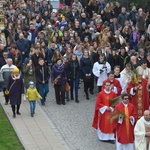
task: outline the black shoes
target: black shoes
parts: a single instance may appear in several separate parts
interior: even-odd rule
[[[16,114],[13,114],[13,118],[17,117],[16,116]]]
[[[107,141],[112,144],[115,144],[115,142],[116,141],[112,140]]]
[[[41,106],[45,106],[45,102],[41,103],[43,105]]]
[[[79,101],[77,97],[76,96],[76,101],[75,99],[76,103],[79,103]]]
[[[8,105],[8,102],[5,102],[5,105]]]
[[[59,102],[55,102],[59,105],[61,105],[61,103]]]
[[[21,115],[21,113],[19,112],[17,112],[17,115]]]
[[[92,91],[90,91],[90,94],[93,95],[95,93]]]
[[[107,142],[113,144],[115,144],[115,140],[100,140],[103,142]]]
[[[66,101],[69,101],[69,98],[66,98]]]
[[[86,96],[86,100],[89,100],[89,96]]]

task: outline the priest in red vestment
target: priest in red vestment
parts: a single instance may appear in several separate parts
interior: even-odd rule
[[[147,80],[143,78],[142,79],[142,74],[138,74],[138,77],[137,82],[133,82],[135,81],[133,79],[129,84],[127,88],[127,93],[131,95],[131,101],[130,101],[136,108],[138,116],[138,118],[141,118],[144,112],[144,111],[149,109],[149,84]]]
[[[108,81],[109,82],[111,83],[110,88],[110,89],[116,93],[118,97],[119,96],[121,95],[122,88],[120,83],[117,79],[116,80],[114,76],[115,76],[113,71],[111,71],[108,76],[108,79],[104,80],[103,84],[102,85],[102,89],[104,89],[104,83]]]
[[[134,150],[134,126],[137,119],[137,115],[136,110],[133,104],[129,103],[129,95],[126,93],[125,93],[121,95],[121,97],[122,101],[118,104],[115,107],[114,113],[115,115],[118,114],[118,116],[113,122],[113,126],[116,139],[116,150]]]
[[[98,134],[98,138],[102,141],[104,141],[109,142],[114,144],[114,137],[112,125],[110,122],[110,115],[112,111],[113,113],[114,108],[110,106],[110,100],[113,98],[117,97],[117,96],[114,92],[110,90],[110,82],[105,82],[104,85],[104,89],[100,92],[98,94],[96,101],[95,112],[92,126],[96,129],[97,129]]]

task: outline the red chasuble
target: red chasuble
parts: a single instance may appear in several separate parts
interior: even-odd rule
[[[117,92],[117,96],[120,96],[121,94],[122,88],[120,83],[117,79],[113,79],[113,81],[109,80],[109,78],[103,81],[102,89],[104,89],[104,83],[108,81],[109,82],[114,85],[117,89],[118,93]]]
[[[129,103],[128,104],[127,108],[128,107],[129,116],[127,118],[124,118],[122,124],[120,124],[118,123],[118,119],[117,119],[113,122],[113,126],[115,135],[117,138],[119,143],[124,144],[134,143],[134,125],[131,124],[130,119],[129,117],[132,116],[135,118],[135,122],[137,119],[137,115],[136,110],[133,104]],[[125,113],[125,107],[121,101],[120,103],[116,105],[115,110],[117,110],[121,112]],[[127,124],[126,119],[129,119],[129,126],[127,126]],[[130,131],[127,131],[128,130]]]
[[[137,111],[138,117],[139,119],[142,116],[144,111],[149,109],[149,93],[147,89],[147,85],[148,81],[146,79],[142,79],[142,82],[135,85],[132,81],[129,84],[127,88],[127,93],[131,94],[130,93],[131,88],[134,88],[136,86],[138,87],[135,93],[135,95],[131,95],[131,101],[130,101],[135,107]]]
[[[105,93],[105,91],[103,90],[99,93],[98,94],[96,101],[95,112],[92,126],[96,129],[100,128],[98,129],[102,130],[100,131],[107,134],[108,133],[112,133],[113,130],[112,125],[110,122],[110,114],[111,112],[106,110],[104,113],[105,114],[101,114],[99,110],[101,108],[105,106],[109,106],[110,108],[110,99],[117,97],[117,95],[112,91],[111,90],[109,94]]]

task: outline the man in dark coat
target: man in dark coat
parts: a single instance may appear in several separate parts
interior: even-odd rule
[[[16,67],[15,67],[12,72],[12,73],[9,77],[7,89],[9,92],[9,96],[11,107],[12,107],[13,115],[14,119],[16,116],[16,112],[17,114],[17,115],[21,115],[21,113],[19,112],[21,101],[21,97],[23,93],[24,95],[24,85],[22,77],[21,77],[19,69]],[[15,105],[17,105],[17,111],[14,110],[16,110]]]
[[[37,69],[35,71],[36,77],[36,81],[38,90],[42,98],[41,100],[41,104],[44,105],[45,105],[46,98],[47,94],[49,91],[49,84],[48,86],[50,76],[50,72],[48,67],[44,64],[44,60],[43,58],[39,58],[38,62],[39,66],[35,68]]]
[[[20,33],[19,36],[19,38],[16,43],[18,50],[21,52],[23,61],[24,62],[26,57],[30,56],[29,55],[30,50],[29,49],[29,44],[27,40],[23,38],[25,37],[24,36],[23,33]]]

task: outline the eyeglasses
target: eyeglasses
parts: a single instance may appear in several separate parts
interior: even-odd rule
[[[108,85],[106,84],[105,86],[110,86],[110,84]]]

